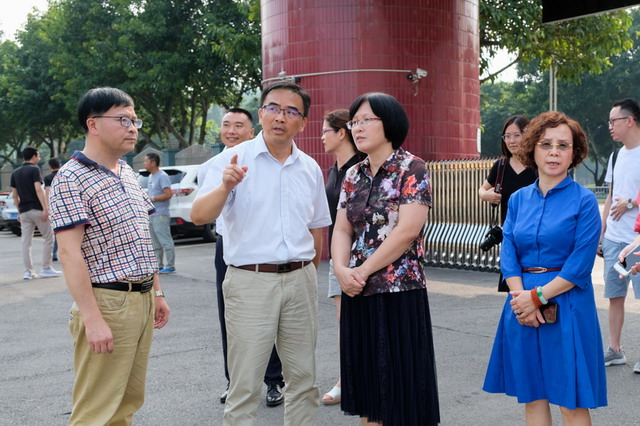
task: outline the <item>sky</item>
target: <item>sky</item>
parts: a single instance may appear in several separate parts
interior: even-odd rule
[[[12,39],[13,41],[15,33],[18,29],[22,29],[27,20],[27,16],[33,9],[35,7],[42,11],[46,10],[48,6],[47,0],[0,0],[0,30],[3,32],[1,40]]]

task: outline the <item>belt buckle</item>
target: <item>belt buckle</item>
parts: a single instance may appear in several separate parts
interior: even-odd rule
[[[548,269],[545,267],[533,267],[535,268],[530,268],[530,273],[534,273],[538,274],[539,273],[543,273],[547,272]]]
[[[152,289],[153,285],[153,280],[152,280],[145,282],[141,283],[141,288],[140,292],[143,293],[149,292]]]
[[[292,268],[292,264],[290,263],[286,263],[284,264],[278,264],[277,267],[277,273],[284,273],[291,272]]]

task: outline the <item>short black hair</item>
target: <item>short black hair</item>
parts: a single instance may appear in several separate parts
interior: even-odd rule
[[[58,158],[54,157],[53,157],[48,160],[48,164],[51,170],[59,169],[61,166],[61,164]]]
[[[389,94],[378,92],[369,92],[358,97],[352,104],[349,111],[349,119],[352,120],[358,110],[363,103],[368,102],[374,114],[382,120],[385,137],[392,143],[393,149],[398,149],[403,143],[408,133],[409,127],[409,119],[404,109],[397,99]]]
[[[224,116],[228,113],[240,113],[246,115],[250,122],[253,123],[253,117],[251,113],[247,110],[242,108],[234,107],[235,108],[230,108],[225,111]]]
[[[38,150],[35,148],[29,146],[22,150],[22,156],[25,161],[28,161],[38,154]]]
[[[116,106],[128,107],[134,105],[133,99],[126,93],[120,89],[108,87],[101,87],[92,89],[86,92],[79,101],[77,108],[78,120],[85,133],[89,130],[85,121],[92,116],[101,114]]]
[[[159,167],[160,165],[160,157],[157,153],[151,152],[145,155],[149,160],[153,162]]]
[[[636,100],[629,98],[624,99],[613,102],[613,107],[620,107],[620,109],[625,111],[633,117],[636,122],[636,126],[640,126],[640,106]]]
[[[293,92],[297,94],[302,98],[303,104],[303,110],[302,112],[304,117],[307,117],[308,115],[311,103],[310,95],[298,85],[292,82],[286,81],[281,81],[274,83],[264,89],[262,92],[260,100],[260,107],[264,106],[264,102],[267,96],[271,91],[278,90],[288,90]]]

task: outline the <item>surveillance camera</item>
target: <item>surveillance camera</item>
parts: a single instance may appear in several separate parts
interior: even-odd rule
[[[427,76],[428,72],[426,70],[419,68],[416,69],[416,74],[419,78],[423,78]]]

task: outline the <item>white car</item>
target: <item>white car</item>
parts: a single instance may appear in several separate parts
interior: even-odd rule
[[[5,205],[1,212],[2,221],[6,227],[10,228],[15,235],[20,236],[21,234],[21,228],[20,224],[18,220],[19,213],[17,208],[14,203],[13,197],[13,193],[11,191],[4,201]]]
[[[167,166],[159,167],[170,177],[173,196],[170,203],[170,225],[173,238],[184,236],[198,236],[202,237],[204,241],[209,242],[215,241],[215,222],[201,226],[194,225],[191,221],[190,216],[191,207],[196,197],[198,189],[197,180],[197,176],[200,165],[183,165],[181,166]],[[143,189],[147,190],[149,172],[143,169],[139,171],[139,181]]]

